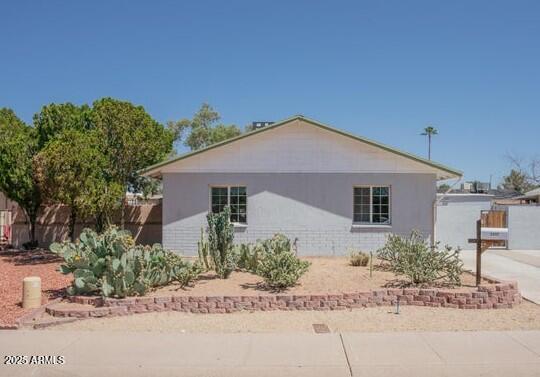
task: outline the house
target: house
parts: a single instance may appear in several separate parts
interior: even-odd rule
[[[536,204],[536,205],[540,204],[540,188],[536,188],[527,192],[523,195],[515,198],[523,202],[524,203],[529,204]]]
[[[428,237],[432,237],[434,226],[434,207],[437,181],[461,176],[462,172],[361,137],[356,136],[302,116],[290,118],[208,147],[147,168],[141,174],[163,179],[163,243],[166,248],[180,251],[188,255],[195,255],[201,230],[206,224],[206,213],[220,211],[228,204],[232,209],[231,220],[234,224],[235,242],[250,242],[270,237],[278,231],[297,241],[298,252],[302,255],[335,255],[344,254],[351,250],[374,250],[383,245],[388,233],[407,234],[415,228]]]

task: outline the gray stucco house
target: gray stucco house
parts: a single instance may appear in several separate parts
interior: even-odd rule
[[[201,228],[206,226],[206,214],[210,211],[220,211],[226,204],[232,208],[231,220],[235,225],[235,242],[252,242],[280,232],[297,241],[298,252],[302,255],[343,255],[352,249],[373,250],[381,247],[388,233],[407,234],[415,228],[430,238],[433,234],[435,218],[434,211],[437,180],[461,177],[461,172],[370,140],[341,131],[302,116],[296,116],[243,135],[147,168],[143,174],[163,179],[163,243],[165,247],[195,256]]]

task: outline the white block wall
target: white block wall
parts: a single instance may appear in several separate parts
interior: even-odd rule
[[[201,227],[206,227],[206,215],[209,209],[209,190],[212,185],[242,185],[247,187],[248,199],[248,226],[235,229],[235,242],[250,242],[270,237],[278,231],[293,239],[298,237],[298,250],[301,255],[343,255],[352,249],[370,251],[381,247],[389,233],[408,234],[413,229],[417,229],[429,237],[432,230],[432,205],[435,198],[435,174],[350,173],[164,173],[163,228],[163,242],[165,247],[189,255],[195,255]],[[352,226],[353,198],[353,187],[357,185],[387,185],[391,187],[391,209],[392,223],[390,227],[358,228]]]

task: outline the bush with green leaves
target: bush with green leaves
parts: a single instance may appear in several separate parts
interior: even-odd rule
[[[135,245],[130,233],[119,229],[112,227],[100,235],[89,229],[83,230],[77,243],[66,242],[62,243],[54,243],[50,245],[51,251],[63,257],[65,262],[60,267],[61,272],[65,274],[73,273],[74,279],[72,286],[68,288],[68,294],[72,295],[85,294],[99,294],[106,297],[123,297],[137,295],[144,295],[149,289],[167,284],[173,281],[177,281],[183,286],[189,284],[200,273],[200,265],[186,262],[179,256],[165,249],[159,244],[155,244],[151,247],[147,246]]]
[[[229,277],[231,273],[236,267],[236,260],[233,246],[234,232],[234,228],[230,221],[230,209],[227,205],[221,213],[208,213],[207,217],[208,227],[208,252],[211,258],[212,266],[219,277],[224,279]]]
[[[459,257],[459,249],[453,249],[447,245],[443,249],[439,249],[439,242],[434,246],[429,245],[428,241],[415,229],[408,237],[404,237],[397,235],[390,235],[387,240],[385,246],[378,251],[378,258],[388,265],[389,269],[397,275],[406,276],[413,285],[429,285],[437,282],[452,285],[461,285],[460,279],[463,269],[463,263]]]
[[[294,286],[302,275],[308,270],[310,263],[299,259],[294,252],[290,240],[285,236],[281,234],[276,234],[273,237],[262,242],[257,257],[257,266],[255,272],[264,279],[266,286],[272,289],[279,290],[289,287]]]
[[[363,252],[360,251],[356,252],[354,251],[350,253],[350,262],[351,266],[362,266],[364,267],[368,265],[370,256],[367,254]]]
[[[240,244],[235,246],[235,252],[237,260],[237,268],[254,273],[256,273],[259,262],[261,258],[265,252],[262,241],[259,241],[254,244]]]

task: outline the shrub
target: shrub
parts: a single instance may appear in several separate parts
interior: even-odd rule
[[[165,249],[159,244],[155,244],[151,247],[147,246],[134,246],[133,237],[126,231],[120,231],[116,227],[112,227],[100,235],[89,229],[83,230],[78,243],[53,243],[50,247],[51,251],[62,256],[66,262],[60,266],[61,272],[65,274],[73,273],[74,279],[72,286],[68,288],[68,294],[100,294],[106,297],[123,297],[135,295],[144,295],[150,288],[165,285],[175,280],[184,285],[192,281],[197,275],[200,268],[197,264],[193,265],[183,260],[177,255]]]
[[[310,265],[309,262],[298,259],[292,249],[290,240],[282,234],[277,234],[270,239],[266,240],[261,243],[261,251],[258,255],[259,260],[257,264],[256,273],[264,279],[266,285],[270,288],[279,290],[295,285],[300,277],[306,272]]]
[[[459,257],[459,249],[455,250],[448,246],[441,250],[438,249],[438,243],[434,246],[430,246],[418,231],[413,231],[409,237],[403,237],[396,235],[390,235],[384,247],[378,251],[378,258],[384,261],[396,275],[403,275],[407,277],[412,284],[418,285],[431,284],[437,281],[453,285],[461,285],[460,276],[462,273],[463,264]]]
[[[236,246],[235,252],[237,260],[237,268],[251,272],[256,273],[259,262],[264,252],[265,252],[262,244],[259,240],[256,244],[241,244]]]
[[[364,266],[364,267],[368,265],[370,256],[369,255],[365,253],[360,251],[356,252],[352,251],[350,255],[350,264],[353,266]]]
[[[220,278],[227,278],[235,268],[236,264],[233,246],[234,230],[233,226],[230,222],[230,207],[226,207],[221,213],[210,213],[207,215],[208,229],[208,249],[212,262],[214,270]]]

